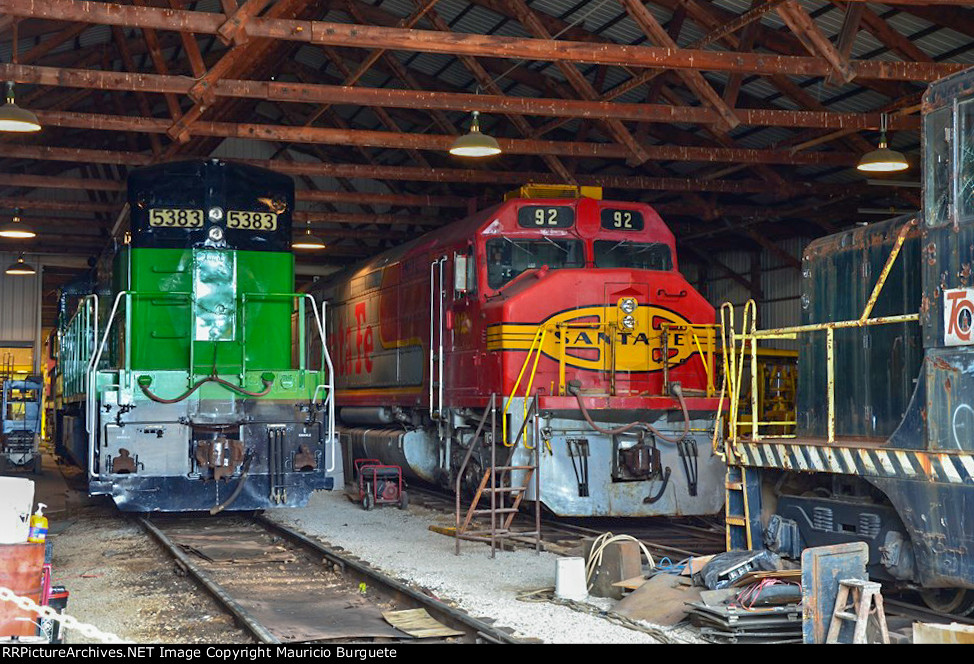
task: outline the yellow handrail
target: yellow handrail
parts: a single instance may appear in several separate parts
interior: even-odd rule
[[[895,242],[860,316],[855,319],[785,327],[758,331],[752,319],[750,332],[748,332],[748,310],[756,321],[756,305],[752,299],[747,302],[744,309],[744,324],[740,344],[741,359],[736,358],[737,349],[733,323],[734,309],[732,304],[724,303],[721,308],[722,334],[726,334],[725,313],[730,323],[730,353],[725,351],[724,360],[725,372],[728,367],[728,354],[730,358],[730,367],[738,367],[738,372],[728,378],[731,395],[730,412],[730,434],[733,448],[740,437],[737,408],[741,387],[740,383],[743,366],[743,352],[746,345],[750,345],[751,365],[751,440],[760,440],[759,426],[796,426],[796,421],[760,421],[758,408],[757,371],[758,343],[760,339],[795,339],[798,335],[821,331],[826,332],[827,392],[827,440],[829,444],[835,443],[835,330],[912,322],[919,322],[919,313],[870,318],[871,314],[908,234],[916,225],[916,219],[911,219],[900,228]]]
[[[535,354],[534,361],[525,395],[524,408],[524,417],[527,412],[527,396],[530,392],[541,354],[545,338],[547,334],[547,326],[539,326],[532,341],[517,379],[510,395],[506,401],[502,413],[502,442],[507,447],[512,447],[515,442],[508,442],[507,431],[507,413],[511,403],[515,396],[529,364],[533,353]],[[526,444],[526,449],[534,449]]]

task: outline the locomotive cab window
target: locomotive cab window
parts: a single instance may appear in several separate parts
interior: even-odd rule
[[[958,107],[958,155],[957,198],[956,202],[958,213],[958,219],[962,221],[974,219],[974,99],[970,99],[961,103]]]
[[[595,258],[595,264],[597,268],[627,268],[662,271],[672,270],[673,266],[671,252],[668,245],[661,243],[638,243],[625,240],[598,240],[594,242]]]
[[[951,175],[950,171],[951,151],[951,107],[944,107],[928,115],[925,120],[925,178],[925,218],[927,226],[934,227],[947,223],[949,219],[951,191]]]
[[[581,268],[584,264],[582,242],[575,240],[558,240],[547,238],[536,239],[503,237],[489,240],[486,245],[488,286],[495,290],[500,288],[525,271],[531,269],[537,269],[546,265],[549,269],[572,268]]]

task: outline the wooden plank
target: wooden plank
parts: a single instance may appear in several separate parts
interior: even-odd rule
[[[465,633],[447,627],[430,616],[426,609],[415,609],[383,612],[382,616],[392,626],[416,638],[443,638],[463,635]]]

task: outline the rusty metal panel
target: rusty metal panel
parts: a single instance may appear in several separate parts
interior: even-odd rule
[[[831,546],[807,548],[802,552],[803,643],[824,643],[834,609],[840,581],[848,579],[868,580],[866,569],[869,553],[869,546],[862,541]]]
[[[915,323],[898,324],[836,330],[834,335],[837,378],[835,387],[836,435],[887,438],[900,423],[912,397],[923,356],[920,331]],[[802,323],[807,324],[856,319],[860,317],[893,246],[898,232],[908,218],[900,217],[824,238],[808,245],[803,264]],[[817,331],[800,339],[798,406],[800,435],[824,436],[827,429],[827,393],[826,333]],[[918,312],[921,296],[920,233],[914,229],[908,236],[872,312],[874,317]]]

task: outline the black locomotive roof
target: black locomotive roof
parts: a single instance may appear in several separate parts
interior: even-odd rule
[[[219,226],[226,247],[239,250],[291,251],[292,216],[294,208],[294,182],[291,177],[254,166],[216,159],[182,161],[155,165],[133,170],[128,177],[128,198],[131,216],[132,246],[138,248],[186,248],[204,245],[210,238],[211,229]],[[248,215],[244,217],[248,227],[227,227],[231,213],[262,213],[264,228],[255,230]],[[172,218],[174,226],[159,226],[158,218]],[[270,216],[266,213],[274,214],[275,229],[268,229]],[[157,221],[149,221],[154,213]]]

